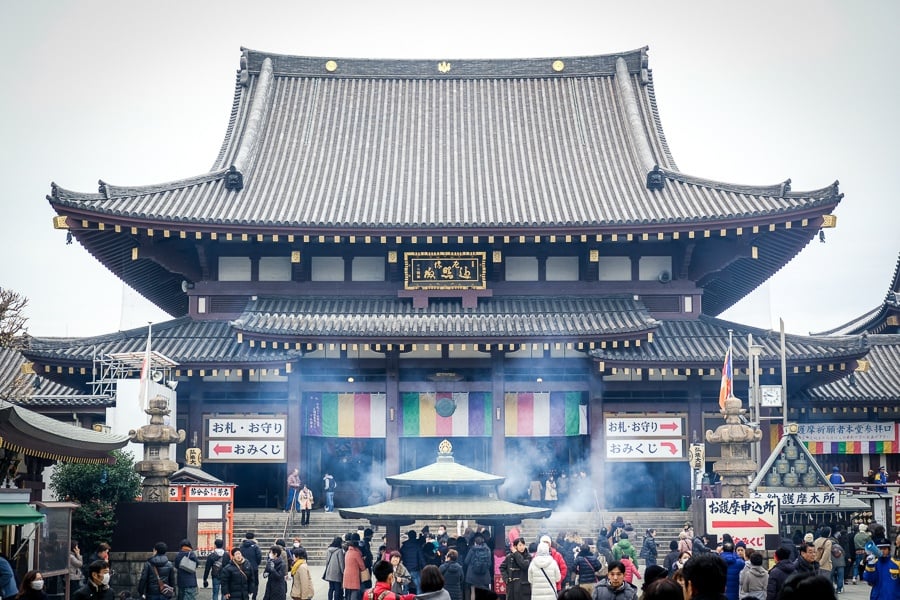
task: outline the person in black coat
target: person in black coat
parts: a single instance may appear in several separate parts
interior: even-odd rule
[[[250,583],[250,591],[251,597],[255,600],[258,588],[259,580],[259,567],[262,563],[262,552],[255,540],[255,535],[253,531],[245,533],[245,538],[241,544],[240,548],[244,560],[249,563],[249,566],[252,576]]]
[[[33,570],[26,573],[19,588],[19,593],[15,596],[16,600],[47,600],[48,596],[44,588],[44,582],[42,574],[38,570]]]
[[[98,560],[88,565],[88,576],[82,585],[71,595],[71,600],[115,600],[115,594],[109,585],[110,575],[110,570],[109,565],[106,561]]]
[[[444,578],[444,589],[449,593],[452,600],[463,600],[464,574],[463,568],[459,561],[459,553],[454,549],[448,549],[447,556],[445,562],[438,568]],[[523,600],[530,600],[530,594]],[[506,597],[509,599],[509,590]]]
[[[528,573],[531,557],[527,550],[526,544],[523,538],[517,538],[514,542],[511,551],[500,565],[499,570],[507,589],[506,600],[531,600],[531,585],[528,579]]]
[[[287,593],[287,585],[285,577],[288,569],[281,546],[276,545],[271,547],[268,557],[263,575],[267,580],[266,588],[263,600],[285,600]]]
[[[228,564],[224,566],[221,572],[220,582],[222,595],[225,600],[249,600],[252,589],[255,594],[255,587],[253,583],[253,568],[250,562],[244,558],[240,548],[234,548],[232,551],[232,559]]]
[[[163,542],[157,542],[154,547],[155,554],[144,565],[138,585],[138,593],[148,600],[167,600],[162,591],[162,585],[166,584],[174,589],[176,583],[174,567],[167,557],[167,545]]]
[[[795,565],[790,559],[791,554],[789,550],[782,546],[775,551],[776,564],[769,570],[769,576],[767,588],[766,600],[778,600],[786,580],[795,573],[796,569]]]
[[[196,600],[198,585],[196,571],[199,564],[199,560],[193,549],[191,542],[187,539],[181,540],[181,548],[176,557],[174,563],[177,573],[177,600]],[[191,564],[193,564],[193,570],[191,570]]]

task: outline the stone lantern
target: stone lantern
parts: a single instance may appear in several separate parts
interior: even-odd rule
[[[143,444],[144,448],[143,460],[135,464],[135,470],[143,476],[142,497],[144,502],[169,502],[169,476],[178,470],[178,464],[169,457],[170,444],[183,442],[186,435],[184,430],[178,430],[164,423],[164,417],[171,412],[168,407],[168,400],[162,396],[157,396],[149,400],[149,405],[145,412],[150,415],[150,422],[136,430],[130,430],[129,435],[132,442]]]
[[[751,444],[760,440],[763,434],[760,430],[741,423],[740,416],[747,411],[741,408],[741,399],[732,396],[725,400],[724,412],[725,416],[725,424],[718,426],[715,431],[707,430],[705,436],[707,442],[721,445],[721,459],[714,463],[713,469],[721,478],[723,498],[749,498],[749,479],[757,470],[757,464],[751,457]]]

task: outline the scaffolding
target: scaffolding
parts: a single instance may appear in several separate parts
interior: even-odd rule
[[[147,352],[128,352],[93,355],[93,380],[89,382],[94,396],[104,396],[116,401],[117,381],[139,377],[147,356]],[[179,364],[158,352],[150,351],[150,377],[154,382],[165,384],[174,389],[174,371]]]

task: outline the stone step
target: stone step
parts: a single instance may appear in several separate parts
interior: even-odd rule
[[[276,539],[284,538],[289,547],[293,538],[298,536],[309,553],[311,564],[321,560],[328,546],[335,536],[342,536],[348,532],[359,531],[370,526],[366,519],[342,519],[338,512],[328,513],[321,510],[312,511],[309,525],[301,528],[299,514],[294,516],[292,525],[288,520],[289,514],[274,510],[251,511],[240,510],[235,512],[234,534],[238,544],[247,531],[253,531],[258,544],[264,550],[273,545]],[[678,511],[623,511],[561,512],[553,513],[548,519],[526,520],[517,526],[522,536],[531,542],[546,533],[555,539],[560,532],[576,532],[583,539],[594,540],[601,527],[607,527],[620,514],[626,522],[631,522],[636,532],[631,541],[639,551],[647,528],[656,528],[660,555],[668,551],[669,540],[677,538],[689,513]],[[426,524],[434,532],[441,523],[436,521],[423,521],[401,528],[401,535],[411,528],[419,532]],[[456,532],[456,522],[444,522],[451,534]],[[384,528],[374,528],[376,541],[380,540]]]

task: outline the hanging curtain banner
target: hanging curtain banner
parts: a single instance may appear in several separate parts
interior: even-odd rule
[[[505,434],[511,437],[539,437],[584,435],[588,434],[587,421],[587,406],[583,401],[585,396],[583,392],[506,392],[505,397]]]
[[[480,437],[492,435],[492,401],[490,392],[402,392],[401,397],[400,424],[400,436],[405,437]]]
[[[306,429],[305,434],[310,436],[333,437],[384,438],[386,434],[386,397],[384,393],[346,393],[328,392],[304,394],[304,403],[307,407]]]

